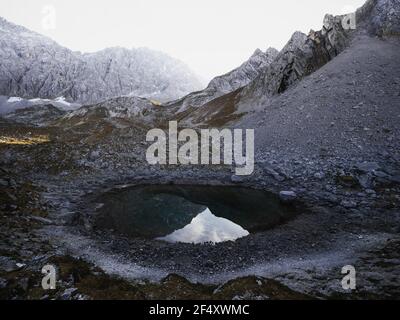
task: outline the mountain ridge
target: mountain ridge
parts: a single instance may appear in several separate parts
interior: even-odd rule
[[[201,91],[191,93],[184,97],[178,100],[167,103],[164,106],[171,107],[175,107],[179,106],[179,111],[184,111],[192,107],[198,107],[207,103],[224,95],[235,91],[245,86],[255,79],[276,57],[279,52],[273,48],[269,48],[264,52],[257,48],[250,58],[238,67],[227,73],[213,78],[205,89]]]
[[[69,101],[85,104],[95,103],[115,97],[127,95],[134,95],[164,101],[172,100],[203,87],[192,71],[182,62],[163,53],[145,48],[132,49],[118,48],[107,48],[98,52],[90,53],[74,52],[60,45],[52,39],[1,18],[0,23],[0,57],[2,61],[0,68],[0,95],[27,98],[47,98],[52,99],[63,96]]]

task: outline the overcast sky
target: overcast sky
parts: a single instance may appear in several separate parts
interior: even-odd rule
[[[6,19],[48,36],[64,46],[76,51],[91,52],[113,46],[131,47],[146,47],[162,51],[184,62],[206,81],[217,75],[223,74],[240,65],[258,48],[265,50],[270,46],[281,49],[296,29],[307,33],[311,29],[320,30],[325,13],[339,14],[351,12],[362,5],[366,0],[216,0],[62,0],[0,0],[0,15]]]

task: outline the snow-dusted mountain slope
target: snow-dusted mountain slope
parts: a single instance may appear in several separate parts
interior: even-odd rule
[[[201,89],[201,85],[197,78],[185,64],[162,53],[143,48],[129,50],[122,48],[110,48],[96,53],[84,54],[72,51],[59,45],[50,39],[0,18],[0,95],[28,98],[46,98],[53,99],[61,96],[65,97],[68,101],[86,104],[99,102],[116,96],[132,95],[166,101],[179,98],[193,91]]]
[[[98,123],[104,121],[115,126],[121,126],[121,122],[138,123],[142,125],[151,124],[154,126],[162,126],[170,120],[178,118],[185,119],[192,114],[198,118],[195,122],[202,122],[213,116],[214,111],[218,112],[218,108],[213,111],[214,106],[213,101],[217,101],[219,97],[226,95],[224,94],[235,92],[257,77],[274,59],[278,54],[277,50],[271,48],[264,52],[258,49],[248,60],[236,69],[224,75],[214,78],[205,90],[193,93],[188,95],[182,99],[161,105],[151,100],[132,96],[115,98],[90,106],[85,106],[73,112],[67,114],[61,119],[56,124],[69,127],[80,125],[86,123]],[[202,111],[201,116],[197,115],[196,108],[202,106]],[[204,112],[204,105],[209,105],[209,112]]]

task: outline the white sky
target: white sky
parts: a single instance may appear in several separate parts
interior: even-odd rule
[[[60,44],[76,51],[91,52],[113,46],[131,47],[146,47],[162,51],[184,62],[206,81],[217,75],[223,74],[240,65],[258,48],[264,50],[270,46],[281,49],[296,29],[306,33],[311,29],[320,30],[325,13],[339,14],[351,12],[363,4],[366,0],[217,0],[33,0],[0,0],[0,15],[10,21],[51,37]],[[43,27],[50,24],[44,23],[48,4],[55,9],[55,28],[51,30]]]

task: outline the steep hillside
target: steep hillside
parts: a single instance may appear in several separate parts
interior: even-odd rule
[[[3,117],[5,118],[14,121],[18,123],[31,125],[42,126],[49,125],[53,121],[58,119],[63,116],[66,112],[56,107],[51,104],[47,104],[43,105],[36,105],[16,110],[16,111],[8,114]]]
[[[251,57],[239,67],[224,75],[214,78],[204,90],[192,93],[182,98],[182,99],[165,104],[168,107],[177,108],[181,113],[191,108],[196,108],[207,103],[212,100],[235,91],[247,85],[264,71],[268,67],[278,54],[277,50],[273,48],[269,48],[266,52],[263,52],[258,48]]]
[[[375,36],[384,39],[392,38],[397,39],[400,34],[398,31],[400,27],[400,6],[397,0],[368,0],[365,5],[356,12],[356,30],[344,29],[342,23],[344,16],[325,15],[323,27],[320,31],[310,31],[309,35],[299,32],[295,32],[287,44],[279,53],[272,62],[268,64],[253,81],[236,92],[233,100],[231,94],[220,97],[211,103],[214,115],[212,122],[221,125],[232,124],[231,120],[240,118],[245,114],[267,106],[271,100],[297,85],[301,85],[301,80],[314,73],[329,62],[335,63],[335,58],[347,48],[351,51],[354,44],[363,37],[372,41]],[[184,116],[193,124],[201,124],[202,119],[206,120],[210,112],[210,103],[196,105],[196,110]]]
[[[241,126],[258,128],[256,141],[261,155],[269,149],[294,155],[296,151],[308,155],[338,156],[346,158],[374,153],[398,155],[396,138],[400,135],[399,126],[400,116],[399,112],[400,100],[400,65],[396,62],[400,60],[400,39],[383,40],[364,36],[353,41],[352,45],[332,61],[305,79],[301,83],[282,94],[269,99],[259,106],[259,110],[242,121]]]
[[[181,97],[193,91],[201,89],[201,85],[194,74],[181,62],[162,53],[143,48],[130,50],[121,48],[110,48],[96,53],[84,54],[72,51],[59,45],[50,39],[0,18],[0,91],[0,95],[27,98],[48,98],[52,99],[62,96],[71,102],[85,103],[95,103],[109,98],[127,95],[133,95],[167,101]]]

